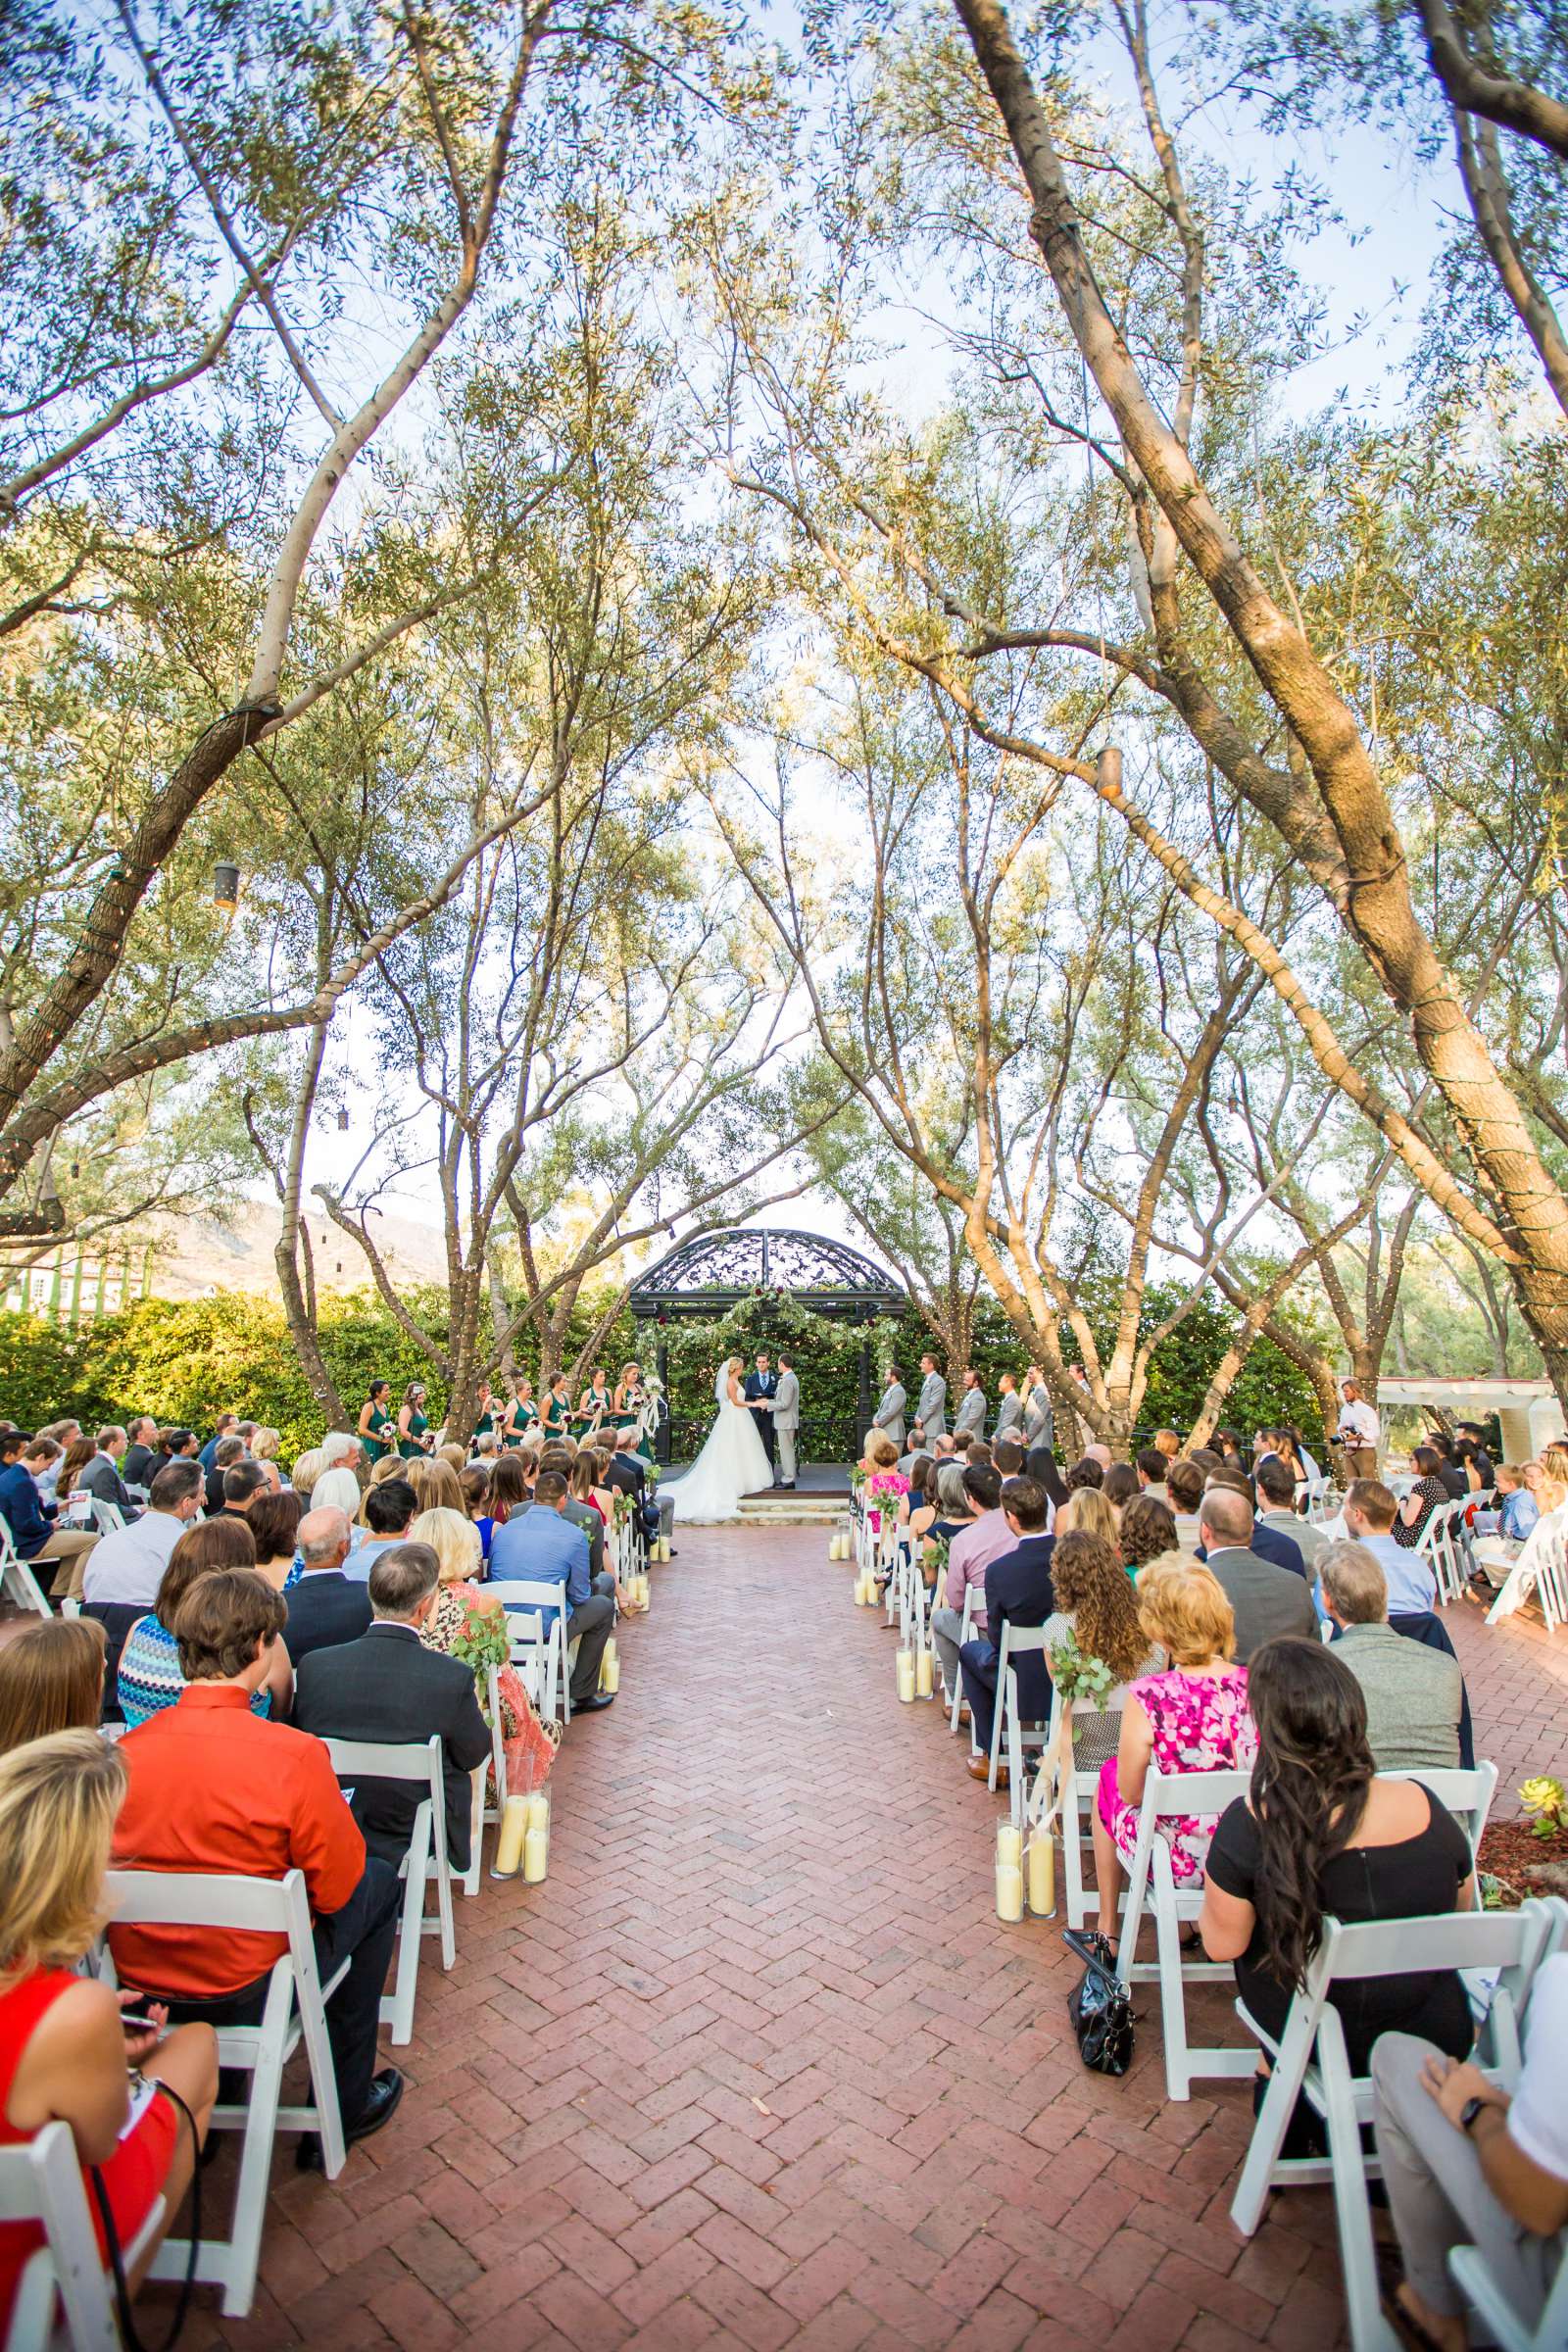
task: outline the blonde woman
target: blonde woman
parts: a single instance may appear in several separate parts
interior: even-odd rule
[[[121,1752],[91,1730],[73,1730],[32,1741],[0,1760],[0,2146],[26,2146],[50,2122],[64,2121],[74,2137],[89,2211],[96,2211],[88,2167],[98,2168],[122,2247],[135,2239],[162,2197],[165,2217],[127,2277],[134,2295],[178,2209],[206,2135],[218,2087],[217,2041],[211,2026],[191,2023],[165,2034],[167,2011],[151,2006],[152,2030],[125,2022],[122,2013],[140,2001],[77,1971],[104,1922],[103,1886],[114,1825],[127,1783]],[[41,2225],[23,2224],[0,2230],[0,2340],[7,2340],[20,2277],[43,2238]]]
[[[1058,1539],[1069,1532],[1092,1535],[1120,1547],[1119,1515],[1113,1503],[1097,1488],[1079,1486],[1056,1510],[1054,1531]]]
[[[318,1481],[323,1476],[327,1466],[323,1449],[316,1446],[300,1454],[293,1463],[290,1482],[294,1491],[304,1496],[311,1496]]]
[[[403,1470],[408,1484],[414,1489],[420,1513],[438,1508],[464,1514],[463,1496],[458,1474],[445,1460],[416,1458],[404,1461]]]
[[[560,1725],[544,1725],[536,1714],[519,1674],[507,1655],[506,1612],[502,1601],[474,1582],[482,1564],[478,1530],[462,1511],[437,1507],[420,1512],[410,1528],[408,1540],[430,1544],[439,1561],[440,1583],[434,1607],[418,1634],[424,1644],[445,1654],[473,1653],[464,1660],[473,1665],[478,1702],[490,1725],[488,1665],[495,1662],[509,1794],[532,1792],[548,1777],[561,1737]]]
[[[1249,1709],[1247,1669],[1234,1663],[1235,1634],[1232,1606],[1217,1579],[1203,1564],[1182,1562],[1145,1568],[1136,1590],[1138,1621],[1145,1638],[1170,1659],[1167,1669],[1136,1678],[1128,1688],[1117,1753],[1102,1767],[1093,1826],[1101,1943],[1107,1958],[1114,1954],[1118,1936],[1118,1901],[1124,1874],[1136,1848],[1144,1787],[1151,1765],[1164,1773],[1250,1770],[1257,1754],[1257,1737]],[[1159,1824],[1178,1888],[1200,1879],[1216,1817],[1163,1816]]]

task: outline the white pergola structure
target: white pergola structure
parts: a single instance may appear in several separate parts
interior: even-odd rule
[[[1503,1459],[1525,1461],[1538,1454],[1544,1446],[1566,1434],[1563,1410],[1546,1379],[1477,1378],[1379,1376],[1378,1402],[1381,1410],[1397,1405],[1441,1408],[1454,1420],[1480,1419],[1496,1412],[1501,1430]]]

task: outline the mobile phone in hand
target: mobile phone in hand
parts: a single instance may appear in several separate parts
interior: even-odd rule
[[[123,2031],[135,2033],[160,2033],[164,2030],[159,2021],[150,2015],[127,2010],[121,2013],[121,2021]]]

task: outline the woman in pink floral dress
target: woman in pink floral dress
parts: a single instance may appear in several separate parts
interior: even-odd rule
[[[1151,1765],[1163,1774],[1251,1769],[1258,1743],[1248,1705],[1246,1669],[1233,1663],[1234,1622],[1230,1604],[1219,1583],[1205,1567],[1170,1556],[1171,1564],[1151,1563],[1138,1580],[1139,1622],[1152,1643],[1164,1650],[1171,1662],[1165,1671],[1140,1677],[1129,1686],[1117,1755],[1102,1765],[1093,1828],[1102,1940],[1109,1956],[1116,1949],[1121,1883],[1135,1853],[1145,1782]],[[1170,1846],[1173,1877],[1178,1886],[1200,1879],[1217,1816],[1163,1816],[1157,1828]]]

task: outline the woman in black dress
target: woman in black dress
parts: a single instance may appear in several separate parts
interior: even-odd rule
[[[1259,1739],[1250,1796],[1232,1803],[1217,1825],[1208,1853],[1200,1934],[1210,1959],[1234,1962],[1238,1991],[1259,2026],[1277,2038],[1318,1945],[1325,1915],[1349,1923],[1435,1915],[1472,1906],[1474,1862],[1460,1827],[1420,1782],[1378,1778],[1368,1741],[1362,1688],[1327,1646],[1298,1637],[1281,1635],[1260,1644],[1249,1662],[1249,1701]],[[1470,2005],[1458,1972],[1444,1970],[1347,1982],[1330,1995],[1341,2015],[1351,2071],[1362,2076],[1379,2034],[1395,2030],[1422,2036],[1457,2060],[1469,2055],[1474,2032]]]

